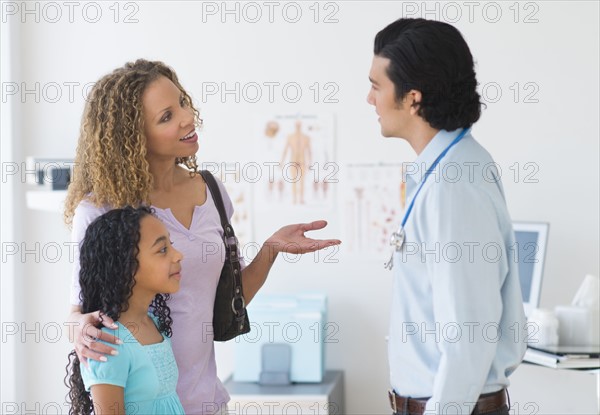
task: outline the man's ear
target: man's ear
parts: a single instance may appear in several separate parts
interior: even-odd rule
[[[406,99],[410,106],[410,111],[411,115],[417,115],[418,110],[419,110],[422,97],[422,93],[420,91],[412,89],[407,94],[405,99]]]

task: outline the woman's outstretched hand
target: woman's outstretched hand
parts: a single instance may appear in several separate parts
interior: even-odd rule
[[[116,350],[98,341],[99,340],[114,344],[121,344],[122,342],[115,336],[107,333],[96,327],[100,323],[106,327],[112,329],[116,329],[117,327],[113,320],[105,314],[101,314],[100,311],[84,314],[74,310],[70,319],[73,325],[70,338],[81,363],[87,367],[89,359],[100,361],[107,361],[106,355],[116,354]]]
[[[323,220],[320,220],[309,223],[288,225],[283,227],[273,234],[264,244],[277,253],[282,252],[297,254],[301,254],[313,252],[331,246],[338,245],[342,242],[337,239],[328,239],[324,240],[308,238],[304,235],[305,232],[322,229],[327,226],[327,222]]]

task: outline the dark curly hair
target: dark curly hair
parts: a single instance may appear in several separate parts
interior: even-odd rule
[[[389,59],[390,63],[386,73],[395,86],[396,101],[400,102],[410,90],[419,90],[422,95],[421,101],[413,104],[418,107],[418,114],[434,128],[450,131],[471,126],[480,118],[482,102],[476,90],[477,84],[473,58],[467,44],[459,31],[447,23],[419,18],[414,19],[402,18],[387,26],[376,35],[374,43],[374,51],[375,55]]]
[[[117,321],[123,311],[128,310],[128,301],[131,296],[135,281],[134,277],[139,267],[138,257],[139,249],[138,245],[141,237],[140,228],[141,219],[153,213],[152,208],[142,206],[137,208],[129,207],[112,210],[95,219],[88,227],[80,248],[80,271],[79,278],[81,289],[80,296],[82,313],[99,311]],[[69,355],[65,383],[70,389],[68,396],[71,403],[69,414],[93,414],[93,405],[90,393],[86,391],[80,372],[80,362],[74,349]],[[172,335],[170,310],[166,302],[170,295],[157,294],[150,305],[153,313],[158,319],[159,325],[158,329],[168,337]]]

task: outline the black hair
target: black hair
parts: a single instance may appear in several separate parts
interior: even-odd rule
[[[434,128],[451,131],[460,128],[468,128],[480,118],[481,106],[480,97],[476,90],[477,84],[473,58],[467,44],[459,31],[447,23],[419,18],[415,19],[402,18],[387,26],[376,35],[374,43],[374,54],[391,60],[386,73],[395,86],[396,101],[400,102],[410,90],[419,90],[422,95],[421,101],[413,104],[418,107],[418,114]]]
[[[117,321],[123,311],[128,310],[128,300],[132,295],[135,282],[134,277],[140,265],[137,258],[139,251],[138,245],[141,237],[140,226],[141,220],[148,215],[153,215],[152,208],[142,206],[137,208],[129,207],[112,210],[95,219],[86,229],[85,236],[80,246],[80,269],[79,278],[81,290],[80,295],[82,313],[98,311]],[[68,397],[71,402],[70,414],[90,414],[94,411],[90,393],[86,391],[81,375],[79,358],[74,350],[69,355],[65,383],[70,389]],[[150,305],[154,315],[158,318],[159,331],[170,337],[172,335],[170,310],[166,303],[170,295],[157,294]],[[100,322],[97,327],[101,327]]]

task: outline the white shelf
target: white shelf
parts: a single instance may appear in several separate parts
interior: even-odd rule
[[[50,212],[55,212],[59,213],[63,211],[64,207],[64,202],[66,198],[67,192],[66,190],[50,191],[52,190],[35,190],[26,192],[26,204],[29,209]]]

